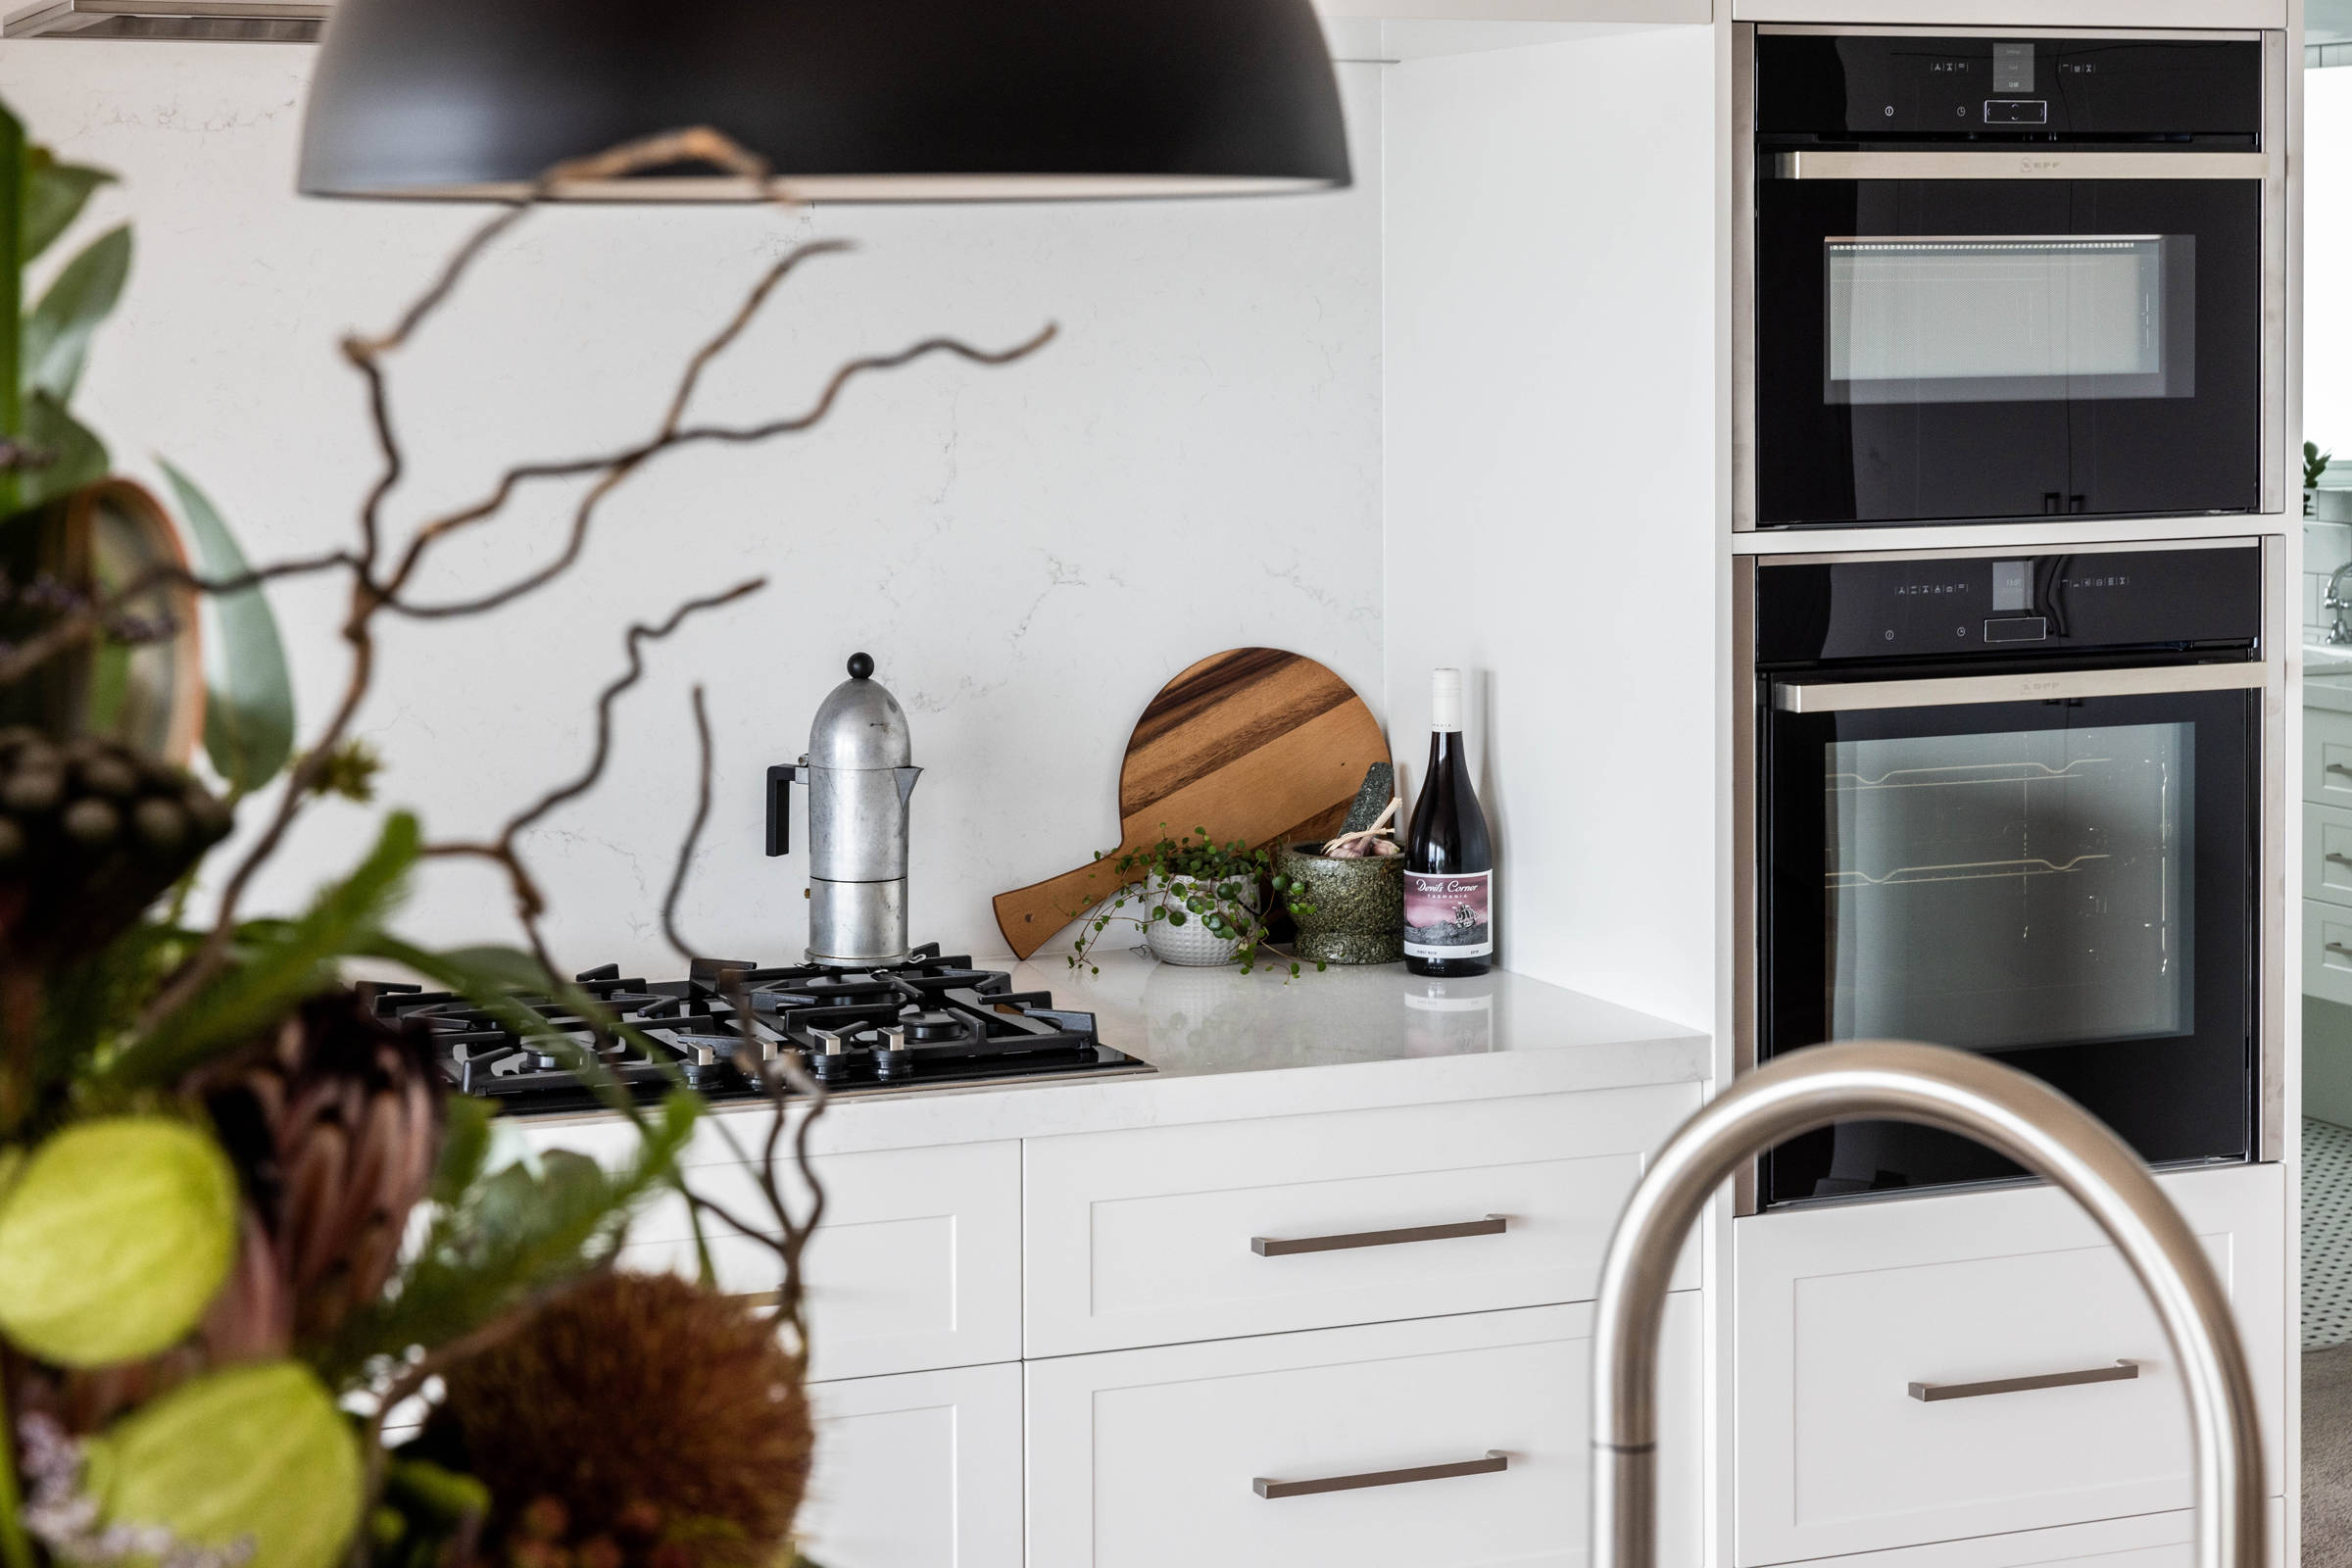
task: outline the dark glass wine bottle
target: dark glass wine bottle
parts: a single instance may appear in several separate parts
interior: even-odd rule
[[[1440,977],[1471,976],[1487,973],[1493,960],[1494,862],[1488,825],[1472,785],[1462,738],[1462,678],[1459,669],[1440,668],[1433,673],[1432,737],[1427,767],[1409,830],[1403,873],[1405,965],[1412,974]]]

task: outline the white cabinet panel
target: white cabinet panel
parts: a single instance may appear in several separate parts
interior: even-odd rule
[[[815,1164],[827,1200],[823,1222],[804,1255],[815,1377],[822,1381],[1020,1358],[1020,1148],[1016,1141],[824,1155]],[[620,1258],[624,1267],[693,1273],[697,1263],[682,1199],[656,1203],[638,1222]],[[714,1227],[710,1237],[713,1266],[723,1288],[746,1293],[770,1293],[780,1284],[775,1254],[757,1241]],[[762,1201],[747,1167],[705,1165],[692,1173],[698,1189],[750,1224],[763,1217]]]
[[[829,1568],[1021,1568],[1023,1553],[1020,1506],[1022,1400],[1020,1366],[1010,1364],[816,1384],[809,1389],[817,1423],[814,1466],[798,1527],[807,1554]]]
[[[2341,906],[2352,906],[2352,808],[2307,803],[2303,806],[2304,816],[2302,893],[2306,899]]]
[[[2307,899],[2303,901],[2302,943],[2302,992],[2339,1004],[2352,1004],[2352,908]]]
[[[1835,1559],[1821,1568],[2196,1568],[2194,1512],[2180,1510],[1863,1553]],[[2273,1498],[2268,1509],[2267,1560],[2276,1568],[2284,1561],[2285,1514],[2283,1499]]]
[[[1699,1102],[1696,1085],[1672,1086],[1377,1109],[1032,1140],[1025,1146],[1026,1353],[1040,1356],[1590,1298],[1606,1238],[1649,1152]],[[1373,1236],[1379,1244],[1293,1251],[1301,1243]],[[1686,1252],[1679,1286],[1697,1284],[1695,1250]],[[1469,1224],[1487,1234],[1445,1234]]]
[[[1737,1222],[1737,1561],[1744,1567],[2184,1507],[2191,1501],[2187,1417],[2177,1367],[2161,1328],[2122,1259],[2065,1197],[2043,1187],[1755,1216]],[[2162,1183],[2201,1239],[2230,1292],[2254,1373],[2278,1494],[2285,1317],[2282,1167],[2268,1165],[2170,1175]],[[2121,1358],[2138,1363],[2134,1379],[1924,1402],[1910,1395],[1910,1384],[1954,1384],[2112,1366]]]
[[[1592,1307],[1576,1304],[1087,1355],[1027,1363],[1029,1568],[1296,1568],[1308,1563],[1366,1568],[1455,1568],[1507,1563],[1523,1568],[1571,1568],[1588,1558]],[[1661,1563],[1690,1568],[1700,1560],[1699,1299],[1684,1292],[1671,1299],[1663,1344]],[[1254,1483],[1317,1481],[1475,1461],[1501,1453],[1507,1469],[1296,1495],[1262,1496]]]
[[[2352,713],[2306,707],[2303,712],[2305,731],[2303,752],[2304,767],[2302,798],[2309,803],[2352,807]]]

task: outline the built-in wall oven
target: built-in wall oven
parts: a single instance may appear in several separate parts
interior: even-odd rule
[[[1740,558],[1737,580],[1749,693],[1738,722],[1742,864],[1739,1052],[1742,1067],[1821,1041],[1900,1037],[1983,1052],[2043,1078],[2087,1106],[2157,1166],[2277,1157],[2279,935],[2264,910],[2282,906],[2278,823],[2265,818],[2266,771],[2278,767],[2281,677],[2265,617],[2283,573],[2279,540],[2026,553]],[[2017,1168],[1967,1140],[1916,1126],[1860,1121],[1803,1137],[1772,1151],[1742,1196],[1751,1208],[2018,1177]]]
[[[1737,185],[1743,202],[1735,223],[1734,526],[1740,530],[2066,517],[2273,514],[2285,510],[2285,37],[2278,33],[1936,30],[1743,25],[1735,30]]]

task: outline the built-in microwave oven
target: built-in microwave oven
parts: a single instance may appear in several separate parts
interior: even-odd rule
[[[1735,30],[1736,103],[1734,517],[1736,530],[1993,521],[2042,517],[2212,515],[2285,510],[2285,41],[2282,33],[1937,30],[1743,24]]]
[[[2283,937],[2268,908],[2284,877],[2278,817],[2282,663],[2276,651],[2281,540],[2086,547],[2068,552],[1740,557],[1734,586],[1743,640],[1734,751],[1740,769],[1736,1051],[1742,1068],[1826,1041],[1901,1037],[1984,1053],[2042,1078],[2073,1097],[2160,1167],[2278,1157]],[[1967,1140],[1921,1126],[1854,1121],[1792,1140],[1764,1157],[1740,1195],[1747,1209],[2017,1178],[2017,1167]]]

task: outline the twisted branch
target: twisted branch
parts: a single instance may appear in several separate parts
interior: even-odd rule
[[[983,350],[948,336],[927,338],[896,353],[860,357],[836,368],[815,402],[800,414],[750,426],[685,425],[686,415],[706,369],[743,335],[777,289],[804,261],[847,248],[836,240],[800,246],[766,270],[722,326],[689,357],[654,435],[632,446],[597,457],[519,464],[505,472],[482,500],[424,523],[387,566],[381,512],[408,470],[383,362],[415,337],[454,294],[477,260],[548,199],[570,185],[615,179],[681,163],[699,162],[764,183],[769,172],[761,161],[708,126],[656,135],[552,169],[527,194],[476,228],[388,331],[373,337],[346,335],[341,351],[363,377],[368,416],[383,464],[360,510],[360,549],[262,569],[235,580],[230,591],[280,576],[340,566],[352,575],[351,600],[340,633],[351,650],[351,673],[323,730],[298,760],[261,832],[223,884],[215,921],[189,960],[151,1000],[140,1020],[149,1029],[198,996],[226,965],[244,895],[310,802],[372,685],[375,618],[386,611],[418,618],[447,618],[489,612],[544,587],[580,559],[602,501],[655,456],[674,448],[702,444],[748,444],[808,430],[825,419],[852,379],[946,354],[988,368],[1011,364],[1041,349],[1056,332],[1052,324],[1007,351]],[[534,480],[597,475],[575,511],[564,546],[548,564],[490,593],[452,603],[416,605],[401,597],[438,544],[498,514],[521,486]],[[599,744],[587,773],[524,810],[493,843],[437,845],[431,853],[487,858],[506,868],[534,956],[556,975],[538,926],[545,901],[515,848],[517,836],[548,811],[595,786],[609,751],[609,703],[638,677],[638,641],[667,632],[636,626],[630,634],[631,672],[600,702]],[[96,631],[83,623],[0,660],[0,680],[10,679]],[[671,620],[750,592],[748,585],[683,608]]]

